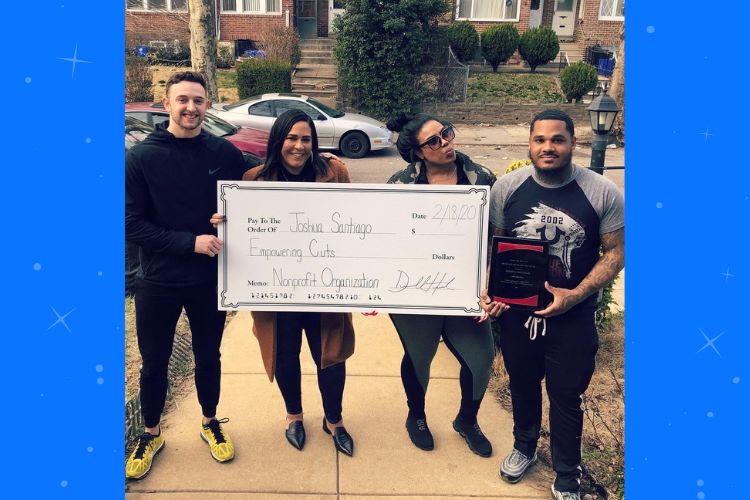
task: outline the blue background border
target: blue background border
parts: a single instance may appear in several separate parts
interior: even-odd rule
[[[731,117],[744,115],[742,71],[746,57],[747,7],[679,2],[629,2],[626,17],[627,198],[626,373],[626,493],[629,498],[666,498],[729,499],[750,498],[746,485],[747,415],[745,409],[748,398],[746,305],[748,276],[747,224],[750,190],[744,158],[732,154],[746,148],[744,120]],[[737,137],[733,149],[726,137]]]
[[[746,286],[750,272],[746,239],[750,186],[743,154],[747,143],[742,116],[745,56],[747,7],[735,3],[728,9],[711,9],[683,2],[631,2],[627,11],[627,197],[626,462],[628,498],[747,498],[745,479],[747,376]],[[123,2],[60,2],[8,3],[3,87],[14,112],[1,124],[6,152],[4,190],[1,201],[8,222],[3,249],[8,272],[3,303],[4,361],[1,365],[6,421],[3,496],[35,498],[111,498],[123,495],[123,140],[122,132],[124,17]],[[716,20],[716,27],[703,22],[702,16]]]
[[[54,2],[12,2],[4,4],[6,49],[3,67],[3,92],[12,110],[1,123],[5,159],[2,204],[7,223],[3,253],[7,268],[3,306],[3,353],[2,372],[6,446],[1,455],[5,484],[0,490],[2,498],[116,498],[124,492],[123,396],[124,392],[123,279],[123,202],[124,2],[90,2],[61,0]]]

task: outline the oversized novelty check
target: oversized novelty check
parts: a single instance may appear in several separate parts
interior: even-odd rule
[[[489,186],[458,186],[245,182],[218,182],[218,210],[227,220],[219,226],[219,236],[225,243],[219,258],[219,308],[223,310],[358,312],[373,311],[414,314],[480,315],[480,294],[485,282],[489,200]]]

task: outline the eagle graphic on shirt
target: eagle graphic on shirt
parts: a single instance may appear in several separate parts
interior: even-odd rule
[[[566,279],[571,279],[571,255],[574,250],[582,246],[585,240],[585,232],[583,226],[568,214],[541,203],[532,208],[532,213],[525,214],[526,218],[517,222],[514,231],[515,237],[541,240],[549,243],[549,255],[559,258],[563,269]]]

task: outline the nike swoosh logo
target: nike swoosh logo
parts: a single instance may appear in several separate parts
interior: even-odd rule
[[[209,174],[210,176],[213,175],[221,169],[221,167],[214,169],[209,169]]]

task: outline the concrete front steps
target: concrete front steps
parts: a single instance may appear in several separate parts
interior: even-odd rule
[[[327,38],[300,39],[301,59],[292,79],[292,89],[294,93],[303,94],[335,108],[337,93],[336,68],[332,53],[334,40]]]

